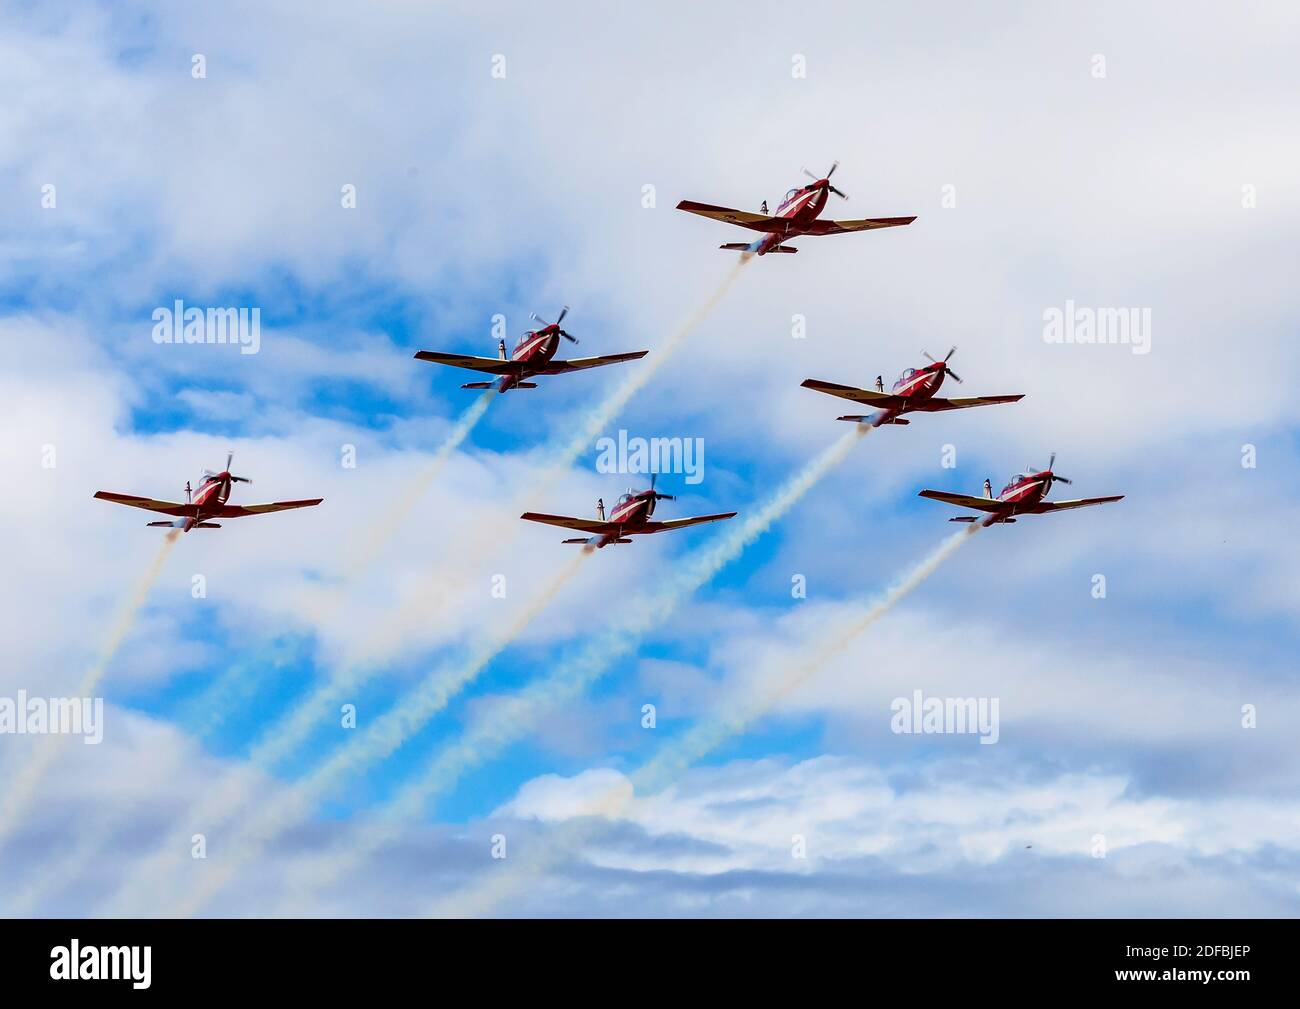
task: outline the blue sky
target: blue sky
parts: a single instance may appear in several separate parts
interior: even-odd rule
[[[0,826],[0,862],[33,883],[1,906],[8,913],[698,915],[1295,914],[1295,618],[1296,328],[1289,250],[1297,219],[1293,11],[1280,3],[1233,14],[1102,4],[1083,9],[812,7],[794,30],[783,6],[721,4],[657,16],[590,5],[549,17],[521,5],[323,5],[6,5],[0,76],[15,107],[0,123],[5,218],[0,293],[7,465],[29,491],[3,502],[12,558],[0,695],[72,691],[159,545],[141,514],[90,500],[97,488],[168,497],[233,448],[241,502],[324,495],[321,509],[250,519],[180,541],[97,685],[109,708],[103,745],[63,747],[21,815]],[[600,433],[703,439],[704,481],[662,475],[668,515],[738,509],[741,521],[845,431],[836,401],[798,387],[808,377],[868,386],[955,344],[961,394],[1025,392],[1022,404],[920,418],[867,437],[745,551],[640,632],[592,685],[552,707],[529,706],[527,690],[578,670],[593,642],[638,619],[727,529],[711,526],[601,551],[508,635],[572,554],[552,531],[517,522],[519,509],[584,515],[645,477],[597,473],[594,444],[567,460],[559,450],[638,366],[652,377]],[[659,791],[608,807],[642,765],[765,698],[955,529],[921,487],[975,492],[1055,453],[1074,485],[1053,495],[1127,494],[1121,505],[1020,522],[978,535],[876,624]],[[798,242],[800,254],[755,261],[674,354],[664,344],[728,274],[727,227],[674,211],[679,198],[752,208],[838,159],[839,217],[919,215],[911,228]],[[422,476],[473,398],[462,374],[412,360],[419,348],[494,355],[493,316],[504,315],[510,339],[567,303],[582,355],[649,349],[646,361],[572,376],[498,398],[433,480]],[[150,313],[175,301],[260,308],[262,351],[154,345]],[[914,692],[1000,700],[1000,741],[891,733],[890,703]],[[359,759],[296,814],[303,783],[487,648],[491,661],[380,759]],[[1043,312],[1066,304],[1151,310],[1151,350],[1047,343]],[[495,724],[510,735],[417,808],[393,806],[439,760]],[[260,761],[257,743],[336,677],[349,680],[284,759]],[[33,763],[32,739],[0,735],[0,765],[11,778]],[[339,703],[356,705],[358,729],[338,728]],[[359,571],[349,566],[373,533],[379,546]],[[399,522],[381,518],[414,493]],[[211,854],[189,858],[196,831]]]

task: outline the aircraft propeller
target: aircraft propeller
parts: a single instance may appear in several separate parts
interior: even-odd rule
[[[649,489],[649,493],[654,500],[676,500],[675,496],[660,493],[655,490],[655,486],[657,482],[658,472],[652,474],[651,484]]]
[[[1052,451],[1049,459],[1049,463],[1045,470],[1039,470],[1035,469],[1034,472],[1046,472],[1048,475],[1049,489],[1052,482],[1060,482],[1067,485],[1072,484],[1072,480],[1055,474],[1052,471],[1057,453]]]
[[[938,363],[943,365],[943,371],[957,383],[962,383],[962,379],[949,367],[947,363],[957,348],[954,344],[942,360],[938,361],[927,352],[922,350],[923,355],[929,360],[934,363]]]
[[[580,341],[574,336],[561,328],[558,328],[569,311],[569,306],[564,306],[559,316],[554,324],[557,328],[560,335],[572,342],[576,344]],[[552,326],[534,312],[529,316],[533,320],[540,323],[545,327]]]
[[[804,166],[803,172],[817,183],[826,182],[827,184],[826,188],[831,192],[844,199],[848,199],[847,195],[834,186],[829,184],[829,180],[838,166],[839,162],[835,161],[824,177],[819,178],[809,171]]]
[[[225,473],[231,482],[242,482],[251,484],[253,481],[249,478],[237,476],[230,474],[230,467],[233,457],[233,451],[229,451],[225,468]],[[205,478],[214,478],[222,475],[206,469],[202,472]]]

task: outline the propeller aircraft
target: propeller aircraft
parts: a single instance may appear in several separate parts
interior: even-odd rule
[[[1015,523],[1017,515],[1046,513],[1098,505],[1122,500],[1125,495],[1120,495],[1050,502],[1043,500],[1054,483],[1072,484],[1071,479],[1053,473],[1056,453],[1052,452],[1048,467],[1040,470],[1030,466],[1028,472],[1015,475],[995,499],[992,494],[992,484],[986,478],[983,497],[970,496],[926,489],[919,492],[919,496],[988,513],[985,519],[971,516],[954,517],[948,521],[969,523],[980,522],[983,527],[1001,523]]]
[[[652,475],[650,488],[639,492],[629,489],[617,502],[607,516],[603,499],[598,500],[596,520],[527,512],[522,515],[521,519],[585,532],[588,536],[562,540],[566,544],[579,544],[598,549],[613,544],[626,544],[631,542],[630,536],[656,533],[684,528],[695,525],[730,519],[738,513],[732,512],[661,521],[651,521],[657,502],[661,500],[675,500],[674,496],[660,493],[655,488],[658,473]]]
[[[187,480],[185,503],[172,502],[104,491],[94,493],[94,498],[174,516],[174,520],[148,522],[147,526],[174,528],[186,532],[195,528],[212,529],[221,527],[214,519],[236,518],[318,505],[322,502],[322,498],[239,506],[226,504],[234,483],[252,483],[251,479],[231,474],[230,467],[234,452],[228,454],[225,468],[220,474],[206,469],[199,487],[195,491]]]
[[[823,178],[819,178],[804,168],[804,172],[813,182],[790,190],[773,215],[768,215],[765,201],[762,214],[684,200],[677,205],[677,209],[763,233],[762,237],[750,243],[726,243],[719,247],[724,250],[742,251],[746,257],[771,253],[793,254],[800,250],[784,242],[806,235],[815,236],[839,234],[907,225],[915,220],[916,216],[846,220],[825,220],[818,218],[832,194],[847,200],[847,195],[832,184],[830,179],[838,166],[837,160]]]
[[[578,339],[560,326],[570,309],[565,305],[555,323],[547,323],[533,313],[532,320],[541,323],[541,328],[524,333],[511,353],[507,357],[505,340],[498,341],[498,358],[493,358],[428,351],[417,352],[414,356],[419,360],[501,376],[493,381],[470,382],[462,385],[463,389],[496,389],[501,393],[514,389],[535,389],[538,384],[527,380],[537,376],[561,374],[644,358],[649,351],[644,351],[567,360],[554,359],[561,337],[577,345]]]
[[[804,380],[802,387],[875,407],[879,412],[872,415],[843,415],[838,420],[869,424],[874,427],[890,424],[906,425],[911,422],[902,415],[914,412],[936,412],[1015,402],[1023,399],[1023,394],[978,397],[944,398],[935,395],[947,376],[959,384],[963,381],[950,367],[948,362],[957,348],[953,346],[943,360],[937,360],[927,353],[922,353],[931,363],[918,368],[907,368],[893,385],[890,393],[884,392],[882,379],[877,377],[875,391],[812,379]]]

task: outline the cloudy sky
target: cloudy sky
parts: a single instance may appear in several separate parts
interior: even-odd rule
[[[0,733],[0,912],[13,915],[1294,915],[1300,911],[1300,705],[1294,695],[1299,586],[1295,276],[1300,148],[1295,5],[1017,5],[404,3],[5,3],[0,41],[0,339],[5,580],[0,581],[0,698],[103,697],[103,740]],[[579,556],[557,530],[519,522],[524,509],[586,516],[647,475],[600,472],[596,436],[701,439],[702,479],[664,472],[664,518],[737,509],[737,520]],[[511,340],[565,304],[583,355],[649,349],[648,358],[497,397],[471,427],[467,375],[413,360],[416,349],[494,356],[499,316]],[[911,227],[798,242],[799,254],[736,264],[718,245],[749,235],[673,209],[681,198],[754,210],[838,160],[836,217],[919,215]],[[963,395],[1025,393],[1020,404],[922,418],[854,440],[839,402],[798,387],[805,377],[865,386],[953,347]],[[1127,495],[1119,505],[1021,521],[946,547],[951,510],[915,495],[925,486],[970,493],[1048,460],[1075,482],[1053,496]],[[233,449],[238,503],[324,496],[322,507],[187,533],[167,554],[147,514],[92,500],[98,489],[172,499]],[[153,313],[175,303],[259,309],[260,349],[155,343]],[[1044,319],[1069,305],[1149,317],[1149,346],[1049,342]],[[991,731],[903,733],[894,714],[919,694],[997,713]]]

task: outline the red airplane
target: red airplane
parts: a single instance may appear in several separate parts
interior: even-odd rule
[[[536,388],[537,384],[525,380],[534,376],[566,373],[643,358],[649,351],[567,360],[554,360],[561,336],[576,344],[578,339],[560,327],[570,308],[565,305],[555,323],[546,323],[534,314],[531,318],[543,324],[543,328],[523,334],[511,355],[507,357],[505,340],[499,341],[497,358],[492,358],[421,351],[414,355],[417,359],[502,376],[494,382],[473,382],[462,385],[462,389],[487,389],[496,387],[501,394],[513,388],[526,389]]]
[[[146,523],[152,527],[169,527],[187,532],[195,528],[220,528],[220,524],[211,520],[219,518],[234,518],[318,505],[322,502],[322,498],[240,506],[226,505],[232,486],[235,482],[252,483],[249,478],[232,475],[229,468],[234,453],[229,453],[225,471],[218,473],[205,470],[200,487],[194,492],[188,481],[185,488],[187,501],[183,504],[103,491],[96,492],[95,498],[179,517],[171,521],[158,521]]]
[[[1057,453],[1053,453],[1045,470],[1018,474],[1004,487],[997,498],[993,498],[991,482],[985,479],[983,498],[926,489],[919,492],[920,496],[989,513],[987,518],[964,516],[948,519],[953,522],[973,523],[979,521],[985,527],[1000,523],[1015,523],[1017,515],[1046,513],[1103,504],[1122,500],[1122,495],[1049,502],[1042,500],[1055,482],[1071,485],[1072,480],[1053,474],[1052,467]]]
[[[962,380],[951,369],[947,363],[955,351],[953,346],[941,362],[922,352],[931,363],[920,368],[907,368],[894,384],[891,393],[884,393],[882,377],[877,377],[875,391],[809,379],[800,384],[804,387],[874,407],[881,411],[873,415],[844,415],[837,420],[871,424],[874,428],[886,424],[906,425],[911,422],[901,415],[912,412],[937,412],[1020,401],[1024,394],[979,397],[943,398],[935,395],[947,375],[960,384]]]
[[[654,489],[658,474],[653,474],[650,489],[638,492],[630,490],[618,499],[607,520],[603,499],[597,501],[597,521],[527,512],[522,515],[522,519],[576,530],[592,534],[588,537],[565,539],[564,544],[581,544],[595,548],[602,548],[607,545],[630,543],[633,535],[649,534],[684,528],[689,526],[730,519],[738,513],[733,512],[661,521],[651,521],[650,517],[654,512],[658,500],[676,500],[673,496],[659,493]]]
[[[830,235],[907,225],[915,220],[916,216],[836,221],[817,219],[832,193],[847,200],[846,195],[828,181],[838,166],[836,161],[823,179],[819,179],[804,168],[804,173],[814,180],[810,184],[789,190],[774,216],[768,214],[766,201],[761,214],[683,200],[677,205],[678,209],[764,233],[763,237],[751,243],[726,243],[719,247],[725,250],[742,251],[746,256],[773,253],[796,253],[798,249],[782,243],[804,235]]]

